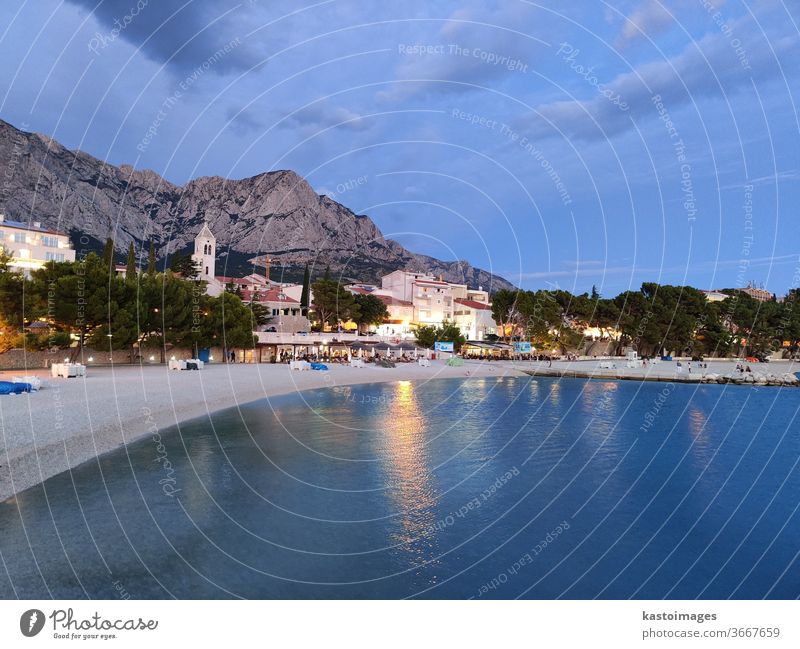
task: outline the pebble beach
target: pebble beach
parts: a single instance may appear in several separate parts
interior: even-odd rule
[[[135,366],[89,367],[85,378],[52,378],[44,370],[0,372],[0,381],[23,375],[37,375],[45,382],[41,390],[27,394],[0,396],[0,501],[59,473],[148,435],[154,435],[165,429],[224,409],[267,398],[309,389],[332,388],[363,383],[489,376],[521,376],[521,372],[513,366],[501,363],[467,362],[463,367],[450,367],[436,360],[429,368],[410,363],[391,368],[368,367],[360,368],[331,364],[328,371],[291,371],[287,365],[253,364],[208,365],[201,371],[170,371],[164,366]]]

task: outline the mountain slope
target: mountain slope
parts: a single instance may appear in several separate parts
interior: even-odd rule
[[[508,281],[462,261],[448,262],[412,253],[396,242],[385,238],[369,217],[357,214],[328,197],[316,194],[308,183],[293,171],[274,171],[239,180],[210,177],[196,178],[180,188],[148,170],[135,170],[128,165],[112,166],[81,151],[73,152],[46,136],[23,132],[0,120],[0,163],[5,172],[0,179],[0,212],[21,221],[39,221],[49,227],[86,235],[100,242],[113,236],[118,251],[123,254],[132,240],[138,247],[154,240],[160,256],[188,249],[205,219],[218,239],[219,270],[231,274],[246,271],[261,254],[271,258],[273,267],[284,266],[288,278],[309,262],[318,269],[330,266],[332,273],[350,280],[373,281],[383,274],[401,268],[441,275],[446,279],[492,290],[513,287]]]

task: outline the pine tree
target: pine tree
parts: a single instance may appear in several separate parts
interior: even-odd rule
[[[149,246],[148,264],[147,273],[150,275],[155,275],[157,271],[156,270],[156,258],[155,247],[153,242],[151,239]]]
[[[304,273],[300,303],[301,307],[301,311],[303,315],[307,316],[310,299],[310,273],[308,264],[306,264]]]
[[[137,273],[137,268],[134,244],[132,241],[129,245],[126,268],[126,279],[131,280],[135,280]]]

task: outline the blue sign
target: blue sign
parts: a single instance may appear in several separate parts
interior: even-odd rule
[[[439,352],[454,352],[454,342],[435,342],[434,349]]]
[[[532,350],[532,346],[530,342],[514,342],[514,351],[517,353],[530,353]]]

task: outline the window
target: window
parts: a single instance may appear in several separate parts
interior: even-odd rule
[[[23,233],[15,233],[13,238],[14,242],[19,243],[26,243],[26,235]]]
[[[65,262],[65,257],[64,253],[54,253],[49,251],[45,253],[45,260],[48,261]]]
[[[41,238],[41,245],[48,247],[58,248],[59,243],[58,238],[54,236],[43,235]]]
[[[279,312],[279,310],[275,308],[273,308],[272,311],[272,316],[277,316]]]
[[[208,275],[209,273],[209,268],[207,265],[205,268],[205,274]]]

